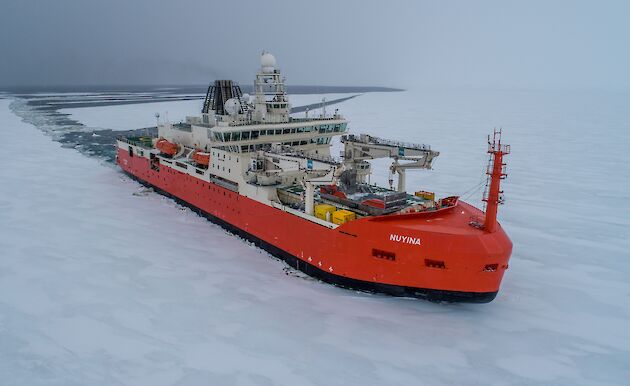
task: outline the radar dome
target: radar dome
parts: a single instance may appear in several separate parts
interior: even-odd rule
[[[241,104],[237,98],[229,98],[224,104],[224,109],[229,115],[234,116],[238,114],[241,108]]]
[[[267,52],[263,52],[261,56],[261,66],[263,70],[263,72],[273,72],[273,70],[275,70],[276,61],[275,57],[271,54]]]

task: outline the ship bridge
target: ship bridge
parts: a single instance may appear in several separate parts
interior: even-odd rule
[[[326,119],[314,119],[310,120],[297,119],[284,123],[275,123],[271,124],[265,123],[238,126],[218,125],[208,130],[208,135],[213,147],[220,147],[225,150],[233,152],[250,152],[266,148],[274,144],[292,146],[304,151],[311,151],[318,154],[323,150],[329,148],[332,137],[343,134],[347,132],[347,121],[340,116],[333,116]]]
[[[231,80],[217,80],[209,87],[205,98],[201,116],[186,118],[185,124],[158,124],[159,136],[190,147],[207,150],[214,148],[233,153],[249,153],[261,150],[267,150],[276,145],[293,147],[307,154],[330,156],[330,144],[333,137],[347,133],[347,121],[336,111],[331,115],[326,115],[324,103],[320,114],[299,118],[290,116],[290,105],[281,73],[277,66],[275,57],[264,51],[261,57],[261,64],[254,83],[255,95],[251,97],[242,93],[240,87]]]

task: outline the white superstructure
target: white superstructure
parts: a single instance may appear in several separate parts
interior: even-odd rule
[[[189,116],[181,123],[158,122],[158,137],[175,145],[178,151],[168,155],[129,140],[118,140],[118,146],[150,159],[157,168],[162,162],[178,171],[206,181],[215,183],[270,206],[280,207],[312,221],[322,222],[313,215],[314,203],[327,201],[316,188],[322,185],[344,185],[354,195],[357,185],[366,185],[371,171],[367,160],[385,157],[394,158],[391,171],[399,174],[399,191],[404,191],[404,170],[411,168],[430,168],[432,160],[438,154],[426,146],[387,141],[367,136],[344,136],[344,161],[333,160],[330,151],[332,137],[346,134],[348,121],[336,112],[332,115],[321,114],[305,118],[290,117],[291,106],[285,90],[284,81],[273,55],[263,51],[260,68],[254,80],[254,96],[243,95],[239,86],[228,80],[217,80],[208,90],[201,116]],[[358,192],[386,195],[389,190],[371,186]],[[201,163],[193,156],[200,151],[210,156],[207,164]],[[369,214],[359,207],[353,210],[360,216]],[[400,165],[400,160],[412,162]],[[343,207],[343,203],[336,202],[337,207]],[[158,139],[153,139],[153,146]]]

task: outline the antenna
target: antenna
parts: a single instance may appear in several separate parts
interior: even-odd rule
[[[492,136],[488,136],[488,152],[491,160],[486,171],[488,176],[489,188],[487,184],[483,199],[486,204],[486,212],[483,227],[485,231],[490,233],[495,231],[497,224],[497,215],[498,205],[503,204],[504,200],[503,193],[500,189],[500,181],[506,178],[507,174],[503,157],[505,155],[510,154],[510,146],[501,143],[502,129],[497,130],[495,129]]]
[[[326,104],[325,106],[326,98],[324,97],[323,96],[321,106],[322,112],[322,117],[325,117],[326,115]]]

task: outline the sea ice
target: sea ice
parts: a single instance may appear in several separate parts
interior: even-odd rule
[[[630,320],[629,165],[626,153],[630,138],[627,95],[423,90],[400,93],[369,93],[338,105],[351,121],[352,130],[396,139],[429,143],[441,153],[434,165],[436,171],[408,173],[408,189],[434,189],[441,195],[465,192],[480,181],[486,160],[484,135],[500,124],[514,152],[507,157],[509,176],[504,186],[508,204],[500,209],[499,218],[514,242],[514,252],[498,298],[488,305],[442,304],[353,292],[287,273],[284,264],[168,199],[146,191],[111,165],[64,148],[9,112],[10,99],[0,100],[0,129],[5,139],[0,159],[0,385],[199,385],[203,384],[318,385],[506,384],[623,385],[630,379]],[[155,105],[109,106],[108,113],[84,119],[91,125],[116,128],[152,120]],[[189,111],[181,104],[181,114],[197,113],[191,101]],[[387,173],[379,173],[375,179],[386,185]],[[480,192],[474,192],[472,203],[479,204]]]
[[[69,114],[71,118],[80,122],[91,129],[102,129],[127,130],[156,126],[156,112],[162,121],[167,119],[173,123],[184,121],[187,116],[199,115],[203,106],[203,99],[198,100],[190,100],[121,105],[69,108],[59,109],[60,114]],[[321,102],[323,97],[329,101],[357,94],[337,94],[299,94],[291,96],[292,106],[302,106]],[[327,114],[333,113],[336,106],[327,106]],[[320,109],[318,109],[312,113],[318,113]]]

